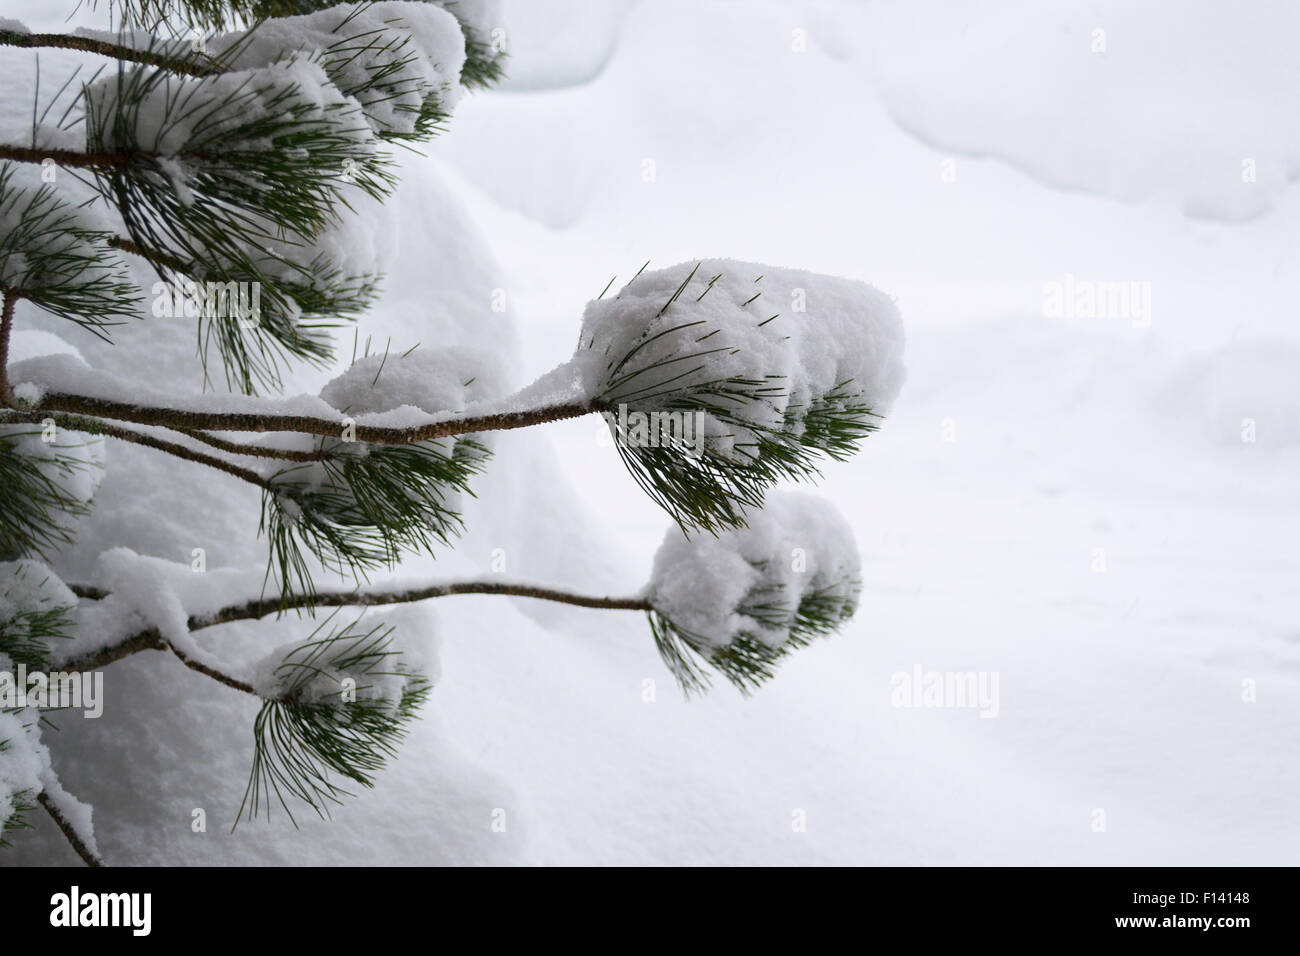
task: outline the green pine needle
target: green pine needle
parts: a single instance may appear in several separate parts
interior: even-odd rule
[[[330,808],[351,795],[336,778],[369,787],[408,731],[408,725],[428,697],[433,685],[424,677],[406,672],[399,652],[392,649],[392,628],[377,626],[365,631],[357,627],[359,620],[316,637],[332,621],[333,613],[313,633],[308,641],[289,652],[274,673],[281,693],[264,702],[254,724],[254,759],[245,795],[235,822],[264,813],[269,820],[273,801],[282,807],[296,826],[289,798],[304,802],[324,820],[330,816]],[[390,700],[377,693],[374,681],[395,675],[403,678],[399,700]],[[343,679],[350,678],[356,683],[348,693]]]
[[[29,426],[0,424],[0,561],[30,556],[48,557],[53,551],[72,542],[71,519],[89,514],[89,505],[69,493],[65,484],[81,473],[101,466],[65,452],[80,443],[52,442],[45,446],[50,453],[48,457],[35,458],[23,452],[23,445],[43,435],[41,429]]]
[[[432,551],[436,545],[448,545],[462,530],[461,516],[455,509],[454,496],[469,492],[469,479],[482,471],[489,456],[488,448],[470,436],[395,446],[374,446],[332,441],[324,447],[325,461],[287,467],[272,478],[278,493],[264,493],[261,528],[271,544],[268,576],[274,578],[283,595],[296,591],[314,593],[311,569],[304,552],[313,554],[326,570],[361,581],[373,570],[392,567],[404,552],[416,550]]]
[[[46,183],[35,189],[21,188],[15,182],[13,165],[0,162],[0,220],[17,223],[15,227],[0,235],[0,288],[29,301],[52,314],[75,322],[101,338],[108,339],[106,329],[138,316],[139,293],[115,253],[106,244],[107,234],[86,227],[74,208],[55,195],[54,188]]]
[[[710,669],[720,674],[743,694],[749,695],[773,676],[779,663],[796,650],[835,632],[856,610],[860,584],[854,580],[847,588],[841,585],[811,591],[803,595],[797,607],[792,609],[773,597],[772,589],[760,587],[751,592],[737,610],[738,614],[753,621],[758,626],[753,630],[743,630],[724,646],[717,647],[675,623],[658,609],[648,612],[649,625],[659,654],[686,696],[706,693],[711,687]],[[786,631],[786,639],[775,647],[759,638],[757,628]]]

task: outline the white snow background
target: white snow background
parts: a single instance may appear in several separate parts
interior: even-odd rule
[[[498,348],[516,385],[570,358],[585,301],[639,269],[718,255],[862,279],[896,297],[907,331],[908,380],[890,415],[849,464],[828,464],[821,487],[857,534],[864,584],[860,611],[841,633],[798,653],[749,701],[726,686],[686,704],[657,658],[643,616],[488,597],[449,597],[392,612],[395,624],[437,632],[441,672],[429,706],[376,787],[296,831],[282,814],[229,831],[247,777],[255,704],[155,653],[111,665],[103,719],[61,718],[45,738],[66,789],[93,806],[98,848],[110,863],[909,864],[1296,864],[1300,733],[1300,397],[1300,190],[1300,63],[1293,54],[1300,9],[1270,2],[741,2],[512,0],[504,10],[512,78],[498,91],[468,95],[426,156],[404,159],[402,187],[383,210],[363,209],[357,228],[387,272],[383,298],[362,326],[377,339]],[[509,576],[596,593],[632,593],[644,583],[668,520],[635,488],[595,417],[500,435],[458,551],[403,566],[401,579],[486,574],[497,552]],[[95,511],[56,568],[64,580],[95,581],[98,553],[117,547],[187,565],[196,546],[237,585],[261,575],[255,492],[141,448],[111,444]],[[115,331],[114,347],[27,310],[22,327],[56,332],[94,367],[193,392],[200,386],[190,322],[154,319]],[[996,672],[999,712],[893,707],[891,675],[923,670]],[[1149,283],[1150,319],[1046,315],[1045,288],[1070,281]],[[213,659],[248,663],[302,631],[292,620],[216,627],[196,637]],[[5,132],[21,136],[33,84],[31,52],[0,50]],[[76,863],[55,827],[35,813],[0,864]],[[48,0],[19,0],[2,11],[33,29],[69,29]],[[42,89],[56,89],[76,56],[41,53]],[[53,350],[46,334],[18,340],[18,358]],[[327,376],[303,373],[288,391],[317,391]],[[208,812],[207,833],[190,830],[195,807]],[[85,9],[71,23],[103,26]]]

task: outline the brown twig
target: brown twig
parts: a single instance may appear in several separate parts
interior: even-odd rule
[[[243,412],[214,412],[158,407],[65,393],[51,393],[31,408],[36,411],[64,412],[171,429],[183,433],[194,430],[211,431],[292,432],[338,438],[343,430],[344,422],[302,415],[285,415]],[[371,444],[400,445],[477,432],[522,428],[586,415],[599,409],[594,402],[571,402],[524,410],[445,420],[405,428],[355,425],[355,440]]]
[[[47,418],[53,420],[55,424],[70,430],[103,435],[165,452],[179,458],[204,465],[255,485],[265,490],[272,490],[272,482],[250,469],[243,468],[223,459],[194,450],[182,445],[88,417],[55,413],[29,411],[12,408],[0,414],[0,421],[41,423]],[[1,390],[8,383],[0,383]]]
[[[379,606],[415,602],[443,596],[471,594],[484,594],[525,597],[596,609],[649,611],[653,608],[649,601],[640,597],[595,597],[531,585],[486,581],[463,581],[392,592],[339,591],[318,593],[314,595],[291,595],[280,601],[255,600],[228,606],[210,614],[189,616],[187,626],[191,632],[210,627],[242,620],[256,620],[285,611],[308,607]],[[195,669],[212,676],[216,673],[196,667],[167,643],[156,628],[149,628],[101,650],[66,661],[59,665],[61,671],[78,672],[99,668],[143,650],[171,650]],[[71,589],[85,599],[98,600],[108,597],[110,592],[92,586],[73,585]],[[250,687],[223,674],[222,682],[242,690]]]
[[[15,307],[19,294],[5,289],[0,307],[0,407],[11,407],[15,402],[7,371],[12,325]]]
[[[62,167],[91,169],[126,165],[136,159],[153,155],[129,151],[89,152],[73,150],[25,147],[8,144],[0,144],[0,158],[18,162],[41,164],[48,158]]]
[[[369,592],[359,591],[318,592],[314,595],[290,595],[287,599],[265,602],[258,600],[228,607],[198,620],[201,627],[241,620],[259,619],[284,610],[294,610],[307,607],[379,606],[415,602],[443,596],[478,594],[526,597],[593,609],[650,611],[652,607],[647,600],[639,597],[594,597],[537,586],[486,581],[463,581],[406,590]]]
[[[52,33],[19,33],[14,31],[0,30],[0,45],[28,48],[52,48],[94,53],[122,61],[132,62],[164,68],[172,72],[193,76],[205,76],[222,71],[218,65],[206,66],[167,56],[152,50],[143,50],[94,38]]]
[[[101,867],[105,866],[104,862],[86,846],[75,829],[44,791],[37,796],[37,800],[50,816],[59,828],[73,849],[89,867]]]

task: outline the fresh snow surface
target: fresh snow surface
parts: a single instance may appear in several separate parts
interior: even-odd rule
[[[531,0],[505,0],[500,19],[506,26],[508,60],[506,67],[507,76],[499,88],[512,91],[536,91],[578,86],[590,82],[598,76],[613,55],[622,25],[636,0],[552,0],[542,3]]]

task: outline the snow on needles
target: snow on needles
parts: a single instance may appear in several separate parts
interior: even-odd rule
[[[333,82],[343,93],[359,100],[375,133],[413,133],[416,117],[430,97],[437,97],[441,111],[448,114],[460,98],[459,77],[465,58],[465,41],[457,19],[441,7],[415,2],[383,2],[372,4],[343,4],[310,14],[267,21],[249,34],[235,33],[218,37],[208,45],[211,54],[239,69],[268,65],[290,50],[320,50],[321,61]]]
[[[751,515],[748,527],[717,535],[688,538],[675,528],[670,529],[655,558],[647,596],[654,609],[709,648],[723,648],[743,635],[775,650],[791,639],[797,611],[809,595],[840,602],[849,617],[856,606],[860,584],[860,559],[852,531],[835,506],[813,495],[791,492],[770,494],[764,509]]]
[[[87,148],[130,148],[150,150],[162,157],[180,157],[197,142],[220,143],[226,152],[264,149],[267,143],[242,141],[238,136],[261,118],[277,119],[300,109],[320,127],[329,129],[334,136],[346,137],[359,148],[371,144],[371,129],[364,123],[345,124],[335,120],[360,111],[357,103],[334,86],[321,64],[304,55],[295,55],[276,63],[255,69],[218,74],[198,80],[183,80],[144,68],[110,76],[88,87],[88,115],[113,119],[88,131],[94,138]],[[198,98],[189,109],[177,110],[176,103]]]
[[[248,31],[235,31],[208,38],[201,51],[227,68],[244,72],[296,58],[317,60],[342,94],[359,102],[374,133],[404,136],[414,134],[418,115],[432,99],[443,116],[451,112],[461,97],[460,76],[465,60],[465,37],[458,19],[440,6],[417,2],[384,2],[369,4],[341,4],[307,14],[267,20]],[[190,40],[160,41],[146,30],[123,34],[82,28],[77,34],[185,59],[193,59]]]
[[[293,699],[294,703],[336,705],[359,701],[389,712],[397,712],[405,695],[418,685],[433,685],[440,675],[439,653],[440,637],[432,610],[399,607],[348,621],[338,621],[332,614],[321,627],[321,631],[332,622],[336,627],[327,637],[314,634],[309,638],[281,645],[265,656],[254,668],[253,684],[267,700]]]
[[[890,297],[863,282],[727,259],[707,259],[638,275],[614,296],[589,302],[585,311],[577,361],[588,392],[610,406],[657,408],[696,395],[706,408],[706,444],[712,453],[731,459],[745,459],[740,449],[757,441],[755,432],[770,430],[799,436],[809,410],[839,390],[878,415],[886,414],[904,382],[902,319]],[[716,387],[727,381],[744,384],[760,401],[739,402],[717,396]]]
[[[39,711],[31,709],[22,711],[0,711],[0,841],[4,836],[4,830],[20,806],[30,807],[42,789],[41,778],[49,767],[49,752],[38,738]]]
[[[430,415],[463,412],[472,404],[499,396],[503,389],[503,374],[496,356],[484,350],[453,347],[417,348],[403,354],[373,354],[363,357],[324,386],[320,393],[322,399],[339,412],[356,418],[364,415],[368,424],[404,427],[428,421]]]
[[[69,611],[77,606],[77,597],[45,564],[33,559],[20,560],[0,562],[0,671],[8,670],[13,661],[12,655],[22,649],[41,657],[47,657],[52,649],[46,640],[52,628],[38,624],[36,616],[59,610]]]
[[[47,639],[57,635],[65,620],[59,612],[71,613],[78,600],[65,584],[39,560],[0,561],[0,684],[7,693],[28,690],[15,679],[15,656],[25,664],[37,664],[47,658],[52,650]],[[52,768],[50,752],[40,738],[40,709],[36,706],[0,708],[0,842],[6,828],[15,826],[17,812],[31,808],[42,793],[55,805],[88,848],[95,851],[90,808],[69,795],[60,784]]]

